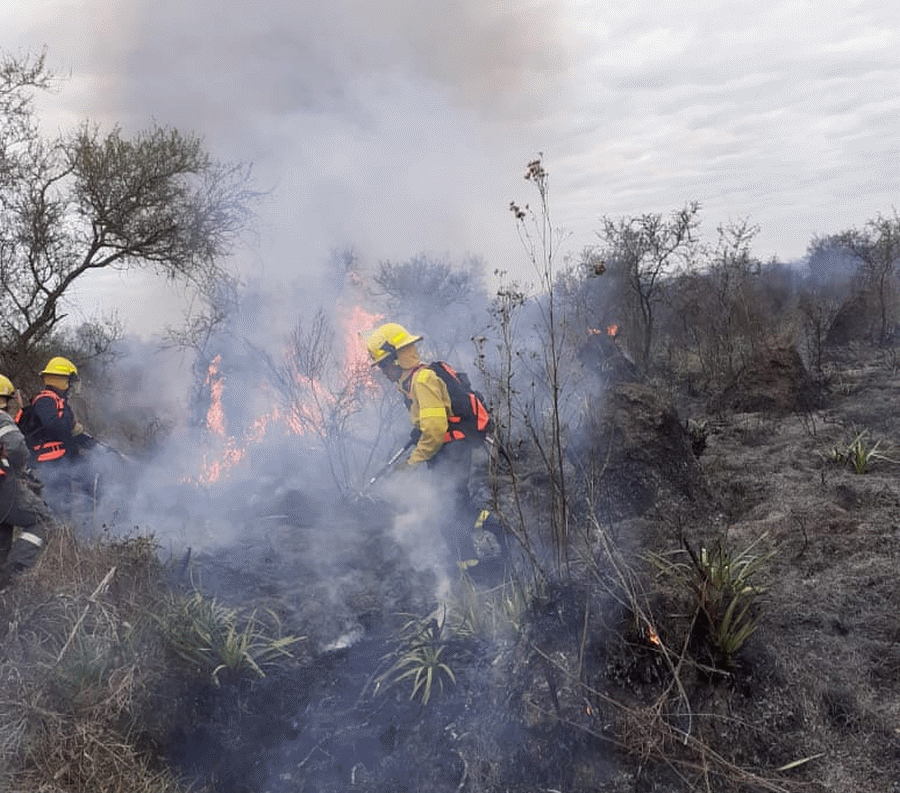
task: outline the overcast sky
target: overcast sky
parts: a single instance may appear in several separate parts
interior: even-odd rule
[[[276,279],[310,271],[335,247],[352,246],[367,260],[406,259],[419,252],[482,255],[490,268],[528,274],[508,204],[537,198],[523,177],[526,162],[542,151],[551,181],[553,223],[567,230],[573,253],[594,241],[600,217],[670,211],[697,199],[707,236],[721,223],[746,218],[762,227],[754,249],[762,258],[798,259],[813,235],[837,232],[894,208],[900,175],[896,160],[900,138],[900,18],[895,0],[832,2],[825,0],[711,0],[454,2],[426,0],[306,0],[34,0],[16,1],[0,10],[0,47],[13,54],[47,48],[50,67],[71,77],[44,105],[47,133],[70,128],[81,118],[138,130],[154,120],[199,133],[216,158],[252,162],[261,185],[274,191],[264,210],[257,247],[242,255],[241,266]]]

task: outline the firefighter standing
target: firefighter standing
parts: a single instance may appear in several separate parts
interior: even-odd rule
[[[91,495],[95,487],[85,452],[95,445],[94,440],[77,420],[68,402],[69,390],[79,382],[77,367],[69,360],[59,356],[51,358],[40,374],[44,387],[33,399],[30,406],[19,419],[19,425],[31,450],[32,459],[47,490],[48,501],[59,510],[66,510],[71,507],[73,491]]]
[[[425,465],[452,486],[455,512],[455,519],[444,534],[454,551],[464,559],[474,554],[486,557],[495,556],[499,551],[498,535],[502,539],[502,527],[498,518],[483,506],[490,502],[490,490],[487,474],[486,456],[483,451],[483,437],[454,414],[448,387],[435,370],[421,361],[416,344],[424,337],[411,334],[407,329],[397,323],[387,323],[376,328],[366,341],[372,364],[380,369],[387,379],[396,384],[408,405],[415,443],[413,450],[401,467],[416,468]],[[473,465],[473,455],[477,455],[478,462]]]
[[[52,522],[50,510],[39,496],[40,484],[33,476],[28,467],[30,453],[24,437],[11,414],[21,408],[21,402],[11,381],[5,375],[0,375],[0,493],[0,589],[5,588],[17,574],[34,565],[46,543]]]

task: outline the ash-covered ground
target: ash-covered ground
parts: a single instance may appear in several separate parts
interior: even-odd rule
[[[601,472],[609,487],[592,492],[596,523],[582,509],[571,516],[589,526],[563,577],[544,581],[516,554],[502,576],[480,581],[472,568],[467,576],[441,549],[439,538],[387,500],[335,498],[294,486],[251,493],[250,483],[236,484],[204,531],[215,537],[217,522],[227,522],[227,541],[173,554],[172,564],[184,586],[198,586],[224,601],[277,614],[284,632],[304,637],[290,658],[260,677],[216,686],[186,682],[176,691],[178,718],[161,753],[201,789],[239,793],[294,791],[688,791],[887,791],[900,789],[900,607],[895,560],[900,544],[900,463],[893,407],[900,380],[891,349],[848,348],[830,360],[815,400],[803,408],[739,411],[656,384],[618,385],[593,427],[615,447]],[[646,553],[708,546],[714,538],[766,558],[754,582],[757,628],[725,669],[689,640],[690,604],[646,563]],[[442,653],[427,703],[412,679],[385,679],[407,625],[418,619]],[[547,502],[546,481],[536,469],[520,479],[525,515],[540,522]],[[834,449],[847,449],[861,435],[868,448],[879,445],[863,474],[835,460]],[[447,614],[481,608],[482,625],[463,629]],[[497,592],[507,603],[503,627],[497,615]],[[703,443],[692,443],[691,427],[704,426]],[[615,545],[612,560],[597,532]],[[589,443],[572,458],[597,452]],[[666,649],[654,643],[646,617]],[[188,503],[180,519],[195,521]],[[613,493],[621,508],[606,509]]]

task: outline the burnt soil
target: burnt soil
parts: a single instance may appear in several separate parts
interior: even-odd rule
[[[456,676],[424,704],[405,683],[375,693],[374,682],[406,616],[434,614],[435,572],[415,567],[394,540],[384,506],[336,503],[316,509],[329,519],[255,522],[250,516],[241,548],[193,556],[191,577],[223,599],[277,612],[285,631],[305,636],[294,657],[260,679],[225,680],[221,687],[185,681],[173,691],[179,714],[162,752],[197,788],[225,793],[280,793],[288,791],[566,791],[839,791],[869,793],[900,790],[900,592],[896,562],[900,548],[900,463],[894,407],[900,385],[900,356],[893,350],[848,347],[830,359],[815,408],[789,414],[709,412],[709,402],[669,392],[680,418],[704,427],[705,443],[697,447],[704,501],[679,511],[664,504],[606,527],[624,546],[646,610],[670,652],[668,660],[652,642],[602,559],[592,573],[536,588],[516,630],[502,637],[458,636],[443,640],[444,660]],[[768,557],[756,578],[758,628],[725,669],[690,644],[686,603],[642,564],[643,552],[677,550],[684,538],[697,549],[714,538]],[[845,448],[860,435],[889,459],[873,459],[865,474],[830,460],[833,448]],[[316,562],[324,532],[329,538],[327,576]]]

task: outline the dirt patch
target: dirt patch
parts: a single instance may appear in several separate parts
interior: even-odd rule
[[[760,421],[761,430],[751,444],[733,416],[713,433],[702,463],[715,491],[731,493],[728,535],[737,546],[758,542],[773,554],[766,573],[761,624],[753,643],[766,647],[782,683],[757,694],[761,706],[771,713],[796,713],[798,718],[778,731],[778,741],[789,740],[798,757],[825,752],[805,768],[797,767],[796,778],[823,784],[829,791],[896,790],[898,775],[898,688],[888,695],[883,689],[895,656],[899,626],[900,589],[892,570],[900,539],[900,468],[886,459],[876,460],[863,474],[834,459],[833,450],[845,448],[862,432],[869,449],[878,441],[889,456],[897,460],[890,437],[879,432],[890,414],[886,410],[895,397],[893,368],[878,363],[885,360],[883,351],[858,349],[829,371],[832,383],[842,383],[817,410]]]
[[[817,407],[822,401],[820,385],[811,378],[796,347],[789,346],[765,350],[755,355],[726,388],[711,400],[709,410],[714,413],[726,410],[736,412],[761,412],[778,415],[785,415]]]

